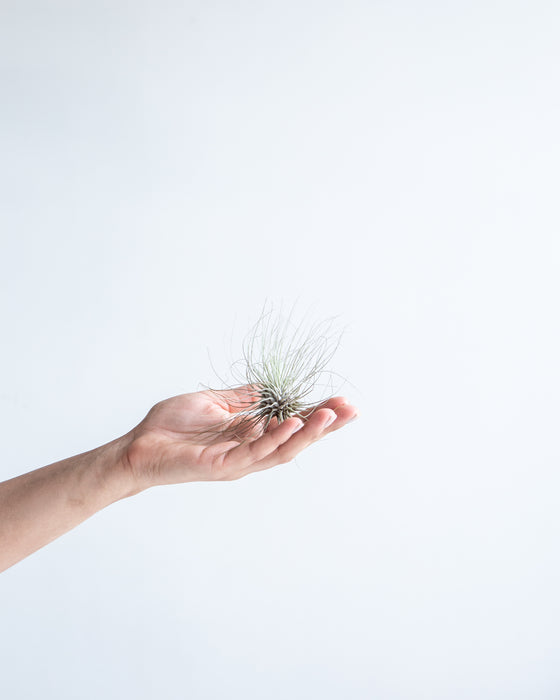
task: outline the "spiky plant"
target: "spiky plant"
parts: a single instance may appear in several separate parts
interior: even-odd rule
[[[296,325],[293,321],[293,310],[286,318],[272,309],[264,311],[243,342],[242,351],[243,358],[232,365],[231,372],[236,384],[228,386],[229,391],[210,389],[228,403],[233,416],[215,428],[223,434],[226,429],[231,437],[242,440],[249,436],[255,436],[265,432],[273,421],[280,423],[292,416],[297,416],[305,420],[312,411],[332,394],[323,380],[329,378],[331,391],[333,372],[326,369],[340,342],[341,332],[335,330],[333,318],[306,325],[305,320]]]

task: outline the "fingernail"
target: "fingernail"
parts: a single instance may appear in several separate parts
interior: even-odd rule
[[[292,435],[303,427],[303,421],[299,420],[298,419],[298,423],[295,426],[292,431]]]
[[[348,422],[349,423],[354,422],[359,416],[359,414],[355,414]]]
[[[334,412],[333,413],[328,419],[324,427],[328,427],[330,425],[336,420],[337,416]]]

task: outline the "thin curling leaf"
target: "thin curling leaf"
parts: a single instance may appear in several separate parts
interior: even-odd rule
[[[268,429],[272,421],[279,423],[295,415],[305,421],[311,412],[332,395],[332,381],[326,386],[324,380],[332,377],[334,373],[326,369],[340,342],[342,332],[335,330],[335,318],[315,322],[307,326],[304,320],[294,324],[291,312],[287,317],[266,308],[243,342],[242,359],[234,363],[231,370],[235,383],[224,390],[210,389],[220,400],[230,413],[231,417],[204,432],[206,437],[221,439],[225,437],[241,441],[250,437],[257,437]],[[331,391],[325,395],[327,386]]]

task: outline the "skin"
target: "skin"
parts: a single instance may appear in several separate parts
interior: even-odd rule
[[[167,399],[155,405],[141,422],[128,433],[102,446],[0,483],[0,572],[64,534],[106,506],[155,486],[200,481],[230,481],[291,461],[304,449],[324,436],[344,426],[358,415],[355,407],[342,397],[332,397],[302,419],[292,417],[279,424],[274,421],[263,435],[254,434],[244,441],[235,440],[225,431],[210,443],[195,435],[233,416],[232,402],[244,402],[246,387],[219,395],[206,391],[184,394]]]

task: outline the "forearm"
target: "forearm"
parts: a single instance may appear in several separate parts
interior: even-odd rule
[[[123,461],[129,439],[125,436],[93,450],[52,464],[0,483],[0,571],[4,570],[60,536],[108,505],[136,492],[131,487]]]

